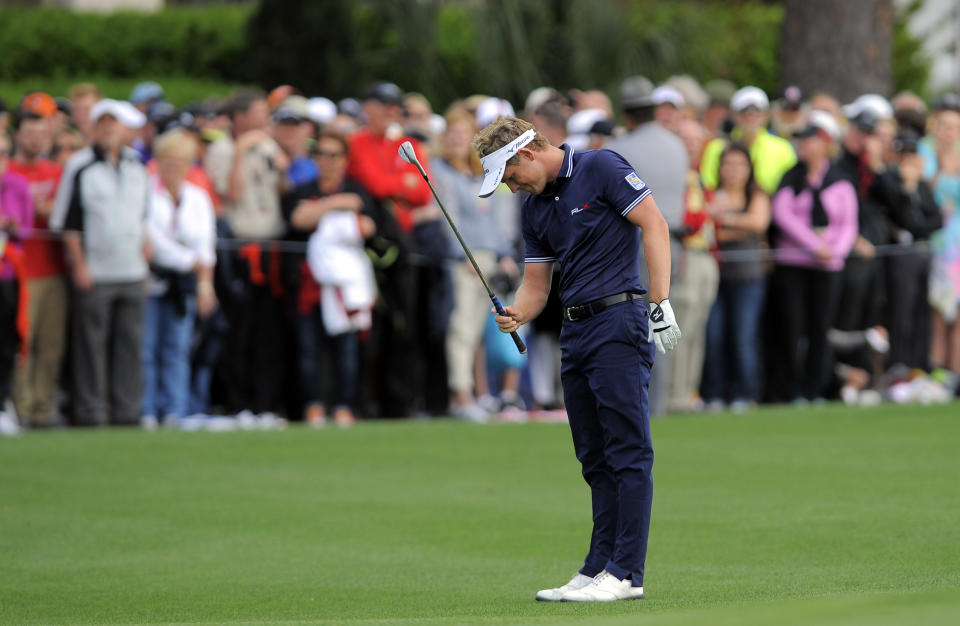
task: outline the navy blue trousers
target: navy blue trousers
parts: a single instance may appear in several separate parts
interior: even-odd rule
[[[652,503],[653,483],[651,473],[654,459],[649,422],[648,388],[654,356],[654,344],[647,343],[648,311],[642,299],[615,304],[595,316],[576,322],[565,321],[561,333],[562,364],[561,379],[576,455],[582,466],[582,473],[592,492],[593,529],[589,552],[580,573],[592,577],[604,569],[620,579],[631,578],[633,586],[642,586]]]

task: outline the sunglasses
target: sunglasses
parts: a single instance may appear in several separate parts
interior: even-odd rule
[[[321,157],[336,158],[343,157],[345,153],[341,152],[316,151],[314,156]]]

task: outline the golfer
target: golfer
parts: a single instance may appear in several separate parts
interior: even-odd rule
[[[589,550],[582,568],[566,585],[537,592],[537,601],[611,601],[643,598],[644,567],[651,511],[653,451],[649,426],[648,385],[654,358],[653,343],[662,354],[675,347],[681,335],[668,299],[670,264],[669,231],[649,189],[622,157],[608,150],[575,151],[569,146],[553,147],[530,123],[513,117],[500,117],[475,136],[473,146],[483,162],[484,177],[479,196],[490,196],[502,181],[513,191],[530,192],[522,207],[522,230],[526,247],[524,277],[514,301],[496,321],[501,331],[510,332],[538,316],[549,294],[554,263],[560,264],[559,295],[563,308],[561,375],[563,390],[577,458],[582,464],[582,475],[591,488],[594,526]],[[641,236],[649,270],[649,315],[642,296],[647,293],[640,275]]]

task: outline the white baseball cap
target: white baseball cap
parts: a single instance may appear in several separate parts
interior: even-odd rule
[[[865,94],[860,96],[851,103],[842,108],[843,114],[849,119],[853,119],[865,112],[872,114],[875,119],[885,120],[894,118],[894,113],[893,108],[887,99],[878,94]]]
[[[337,107],[332,101],[324,97],[313,97],[308,100],[307,111],[310,120],[319,124],[327,124],[333,120],[337,114]]]
[[[536,129],[529,129],[504,146],[481,159],[484,172],[484,178],[478,194],[480,198],[491,196],[501,182],[506,166],[507,161],[511,158],[522,148],[535,139]]]
[[[139,129],[146,123],[146,116],[128,102],[105,98],[97,102],[92,108],[90,114],[90,122],[96,122],[104,115],[110,115],[123,125],[133,129]]]
[[[769,100],[764,91],[757,87],[753,86],[746,86],[735,92],[731,99],[730,104],[731,109],[737,112],[742,112],[752,106],[761,111],[767,111],[769,108]]]
[[[595,108],[579,110],[571,115],[566,124],[567,136],[564,142],[573,148],[578,150],[587,148],[589,142],[589,134],[592,127],[597,121],[609,118],[606,110]]]
[[[494,97],[490,97],[483,101],[477,109],[476,116],[477,127],[482,129],[501,116],[508,117],[513,117],[515,112],[511,104],[507,100]]]
[[[811,137],[821,131],[826,134],[833,140],[837,140],[840,136],[840,127],[833,115],[824,111],[818,110],[814,110],[809,113],[806,126],[794,134],[795,137],[802,138]]]
[[[671,104],[679,109],[683,107],[685,103],[683,95],[675,88],[669,85],[662,85],[653,90],[651,97],[654,105],[667,104]]]

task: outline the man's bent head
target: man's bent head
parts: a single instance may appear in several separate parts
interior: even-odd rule
[[[489,124],[475,136],[471,145],[481,159],[484,171],[484,179],[479,193],[480,197],[487,197],[493,193],[501,181],[507,183],[513,193],[520,189],[533,190],[528,186],[535,181],[529,180],[529,172],[522,172],[521,159],[521,151],[542,151],[549,147],[549,142],[528,122],[518,118],[501,116]]]

